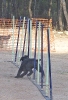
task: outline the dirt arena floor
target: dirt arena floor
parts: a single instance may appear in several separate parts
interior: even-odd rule
[[[18,68],[14,66],[11,62],[7,62],[10,61],[11,61],[11,52],[1,51],[0,52],[0,100],[45,100],[45,99],[38,90],[33,84],[27,77],[26,75],[24,78],[22,78],[18,79],[14,78],[17,73],[18,69]],[[68,96],[68,36],[56,35],[55,36],[55,50],[56,50],[55,52],[51,52],[51,60],[52,74],[52,78],[53,94],[53,100],[67,100]],[[46,53],[43,54],[46,55]]]
[[[45,100],[43,96],[42,98],[42,96],[38,90],[33,84],[27,77],[26,75],[24,78],[18,79],[14,78],[17,73],[18,69],[18,68],[14,66],[11,62],[6,62],[11,60],[11,54],[7,52],[1,52],[0,50],[0,100]]]

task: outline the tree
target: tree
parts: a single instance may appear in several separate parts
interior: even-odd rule
[[[67,25],[66,25],[68,29],[68,14],[67,14],[67,9],[66,9],[66,1],[65,0],[60,0],[60,1],[58,0],[58,4],[61,4],[59,5],[59,9],[58,9],[58,18],[59,18],[59,29],[62,31],[64,27],[64,22],[66,20]],[[63,19],[63,14],[64,14],[64,19]],[[64,20],[64,19],[66,19]]]
[[[41,18],[50,18],[48,19],[52,18],[53,22],[54,29],[57,25],[58,26],[57,29],[62,30],[67,28],[68,30],[68,12],[67,14],[68,10],[68,5],[67,7],[68,3],[68,0],[0,0],[0,18],[12,18],[12,17],[14,14],[15,18],[19,18],[20,16],[25,17],[23,16],[27,17],[31,17],[30,18],[34,17]]]
[[[3,0],[2,5],[2,17],[5,18],[6,18],[6,0]]]
[[[49,7],[48,14],[49,20],[51,16],[51,12],[52,4],[52,0],[49,0]]]
[[[31,8],[32,0],[29,0],[29,15],[31,19],[32,17],[32,12]]]
[[[36,17],[36,0],[33,1],[35,1],[34,4],[34,17]]]
[[[61,1],[63,0],[60,0],[59,3],[60,5],[58,13],[59,12],[58,16],[59,15],[58,17],[59,21],[59,30],[63,31],[61,30],[63,30],[63,26],[62,17],[62,2]]]
[[[0,17],[2,17],[2,0],[0,0]]]
[[[68,27],[68,16],[66,7],[66,3],[65,0],[61,0],[63,11],[67,24],[67,29]]]

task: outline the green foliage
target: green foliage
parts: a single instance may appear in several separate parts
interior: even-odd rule
[[[29,0],[0,0],[0,9],[1,13],[0,11],[0,17],[11,18],[14,14],[16,18],[20,16],[23,16],[21,17],[25,16],[29,17],[29,13],[28,8],[29,4]],[[35,17],[39,17],[46,18],[48,15],[48,2],[49,4],[48,0],[37,0],[32,0],[32,6],[31,10],[32,8],[33,18],[34,16],[34,6],[36,11],[35,12]],[[5,7],[6,5],[5,11],[2,12],[2,11],[4,8],[4,6],[1,6],[5,3],[3,2],[6,1]],[[4,16],[1,15],[6,11],[6,15]],[[36,1],[36,5],[35,7],[35,2]]]
[[[25,17],[23,16],[28,17],[29,17],[29,0],[0,0],[0,18],[4,18],[2,17],[7,18],[12,18],[13,14],[15,17],[15,18],[19,18],[19,16]],[[50,6],[50,2],[51,0],[32,0],[32,4],[31,8],[32,12],[32,17],[44,18],[48,18],[48,11]],[[56,24],[58,15],[56,14],[58,14],[58,10],[57,1],[60,1],[58,0],[52,0],[52,6],[51,9],[52,7],[51,11],[50,16],[53,20],[53,23]],[[67,12],[68,10],[68,5],[67,7],[68,3],[68,0],[66,0]]]

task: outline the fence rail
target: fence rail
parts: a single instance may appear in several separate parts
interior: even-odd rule
[[[48,20],[49,19],[36,18],[32,18],[32,26],[35,27],[36,25],[36,21],[38,21],[42,22],[43,25],[44,23],[44,28],[47,28],[49,25],[52,30],[52,19]],[[0,18],[0,28],[7,28],[12,27],[13,24],[12,19],[8,19]],[[18,27],[19,25],[19,20],[17,19],[15,19],[15,27]],[[21,25],[22,27],[23,20],[21,20]],[[27,19],[25,22],[26,25],[27,21]]]

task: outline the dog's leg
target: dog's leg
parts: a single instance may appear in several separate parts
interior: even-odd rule
[[[39,73],[40,72],[41,72],[43,77],[45,76],[44,71],[40,65]]]
[[[39,72],[42,73],[43,78],[45,75],[43,68],[39,65]],[[36,70],[38,71],[38,66],[36,66]]]
[[[24,68],[20,67],[16,76],[15,77],[15,78],[19,78],[21,73],[22,73],[23,69]]]
[[[29,73],[26,75],[29,76],[33,73],[32,68]]]
[[[27,74],[29,72],[26,70],[25,69],[24,73],[21,74],[20,77],[21,78]]]

